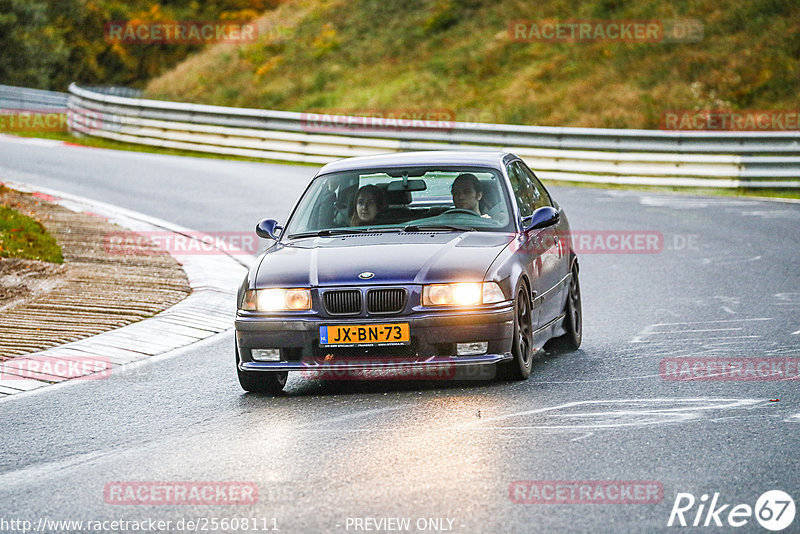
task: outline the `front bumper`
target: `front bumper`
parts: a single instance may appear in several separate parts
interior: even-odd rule
[[[432,357],[424,360],[418,359],[380,361],[370,360],[361,362],[353,359],[324,361],[317,360],[309,361],[263,362],[242,362],[238,365],[241,371],[302,371],[306,372],[341,371],[395,371],[412,370],[416,368],[438,368],[446,371],[458,367],[468,367],[482,365],[491,365],[512,359],[511,353],[485,355]]]
[[[487,309],[449,310],[417,312],[412,315],[403,315],[348,319],[322,318],[316,315],[288,317],[238,313],[235,322],[237,344],[239,348],[239,367],[242,371],[365,370],[373,370],[377,368],[441,367],[488,365],[510,360],[513,331],[513,303],[507,302]],[[366,324],[409,323],[412,345],[401,347],[350,348],[344,349],[319,346],[319,327],[324,325],[353,324]],[[455,344],[487,342],[486,354],[458,356],[455,352]],[[281,361],[271,362],[253,361],[251,349],[281,349]]]

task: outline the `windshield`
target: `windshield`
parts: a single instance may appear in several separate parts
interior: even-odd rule
[[[363,170],[334,173],[318,176],[304,194],[287,225],[285,233],[290,238],[311,235],[363,230],[436,229],[449,230],[513,231],[507,197],[504,191],[499,170],[480,167],[445,167],[437,166]]]

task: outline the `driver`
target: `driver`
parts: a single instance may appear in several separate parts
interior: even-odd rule
[[[478,215],[487,218],[490,216],[480,213],[479,203],[483,195],[480,181],[474,174],[468,173],[462,173],[454,181],[451,187],[451,191],[455,208],[469,210],[474,212]]]

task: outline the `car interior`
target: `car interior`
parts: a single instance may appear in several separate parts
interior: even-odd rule
[[[385,224],[406,222],[424,218],[434,217],[454,208],[451,196],[438,198],[436,203],[432,204],[433,198],[415,206],[412,197],[412,191],[402,189],[402,180],[392,182],[376,183],[376,186],[382,189],[386,206],[380,213],[380,220]],[[337,198],[336,209],[341,212],[342,216],[337,217],[330,223],[340,226],[345,226],[352,216],[355,209],[355,197],[358,190],[358,183],[353,183],[343,188]],[[503,206],[499,199],[495,183],[491,180],[481,180],[483,195],[479,203],[481,212],[493,218],[504,213]]]

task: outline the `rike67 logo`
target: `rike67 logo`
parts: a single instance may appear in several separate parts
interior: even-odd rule
[[[771,531],[782,531],[791,525],[795,517],[795,503],[791,496],[782,490],[771,490],[764,493],[757,499],[754,508],[747,504],[740,504],[734,505],[720,501],[720,494],[715,492],[709,503],[709,494],[703,494],[698,500],[692,493],[677,493],[668,521],[666,526],[720,527],[724,526],[739,527],[752,524],[753,516],[761,527]],[[747,531],[753,531],[751,527]]]

